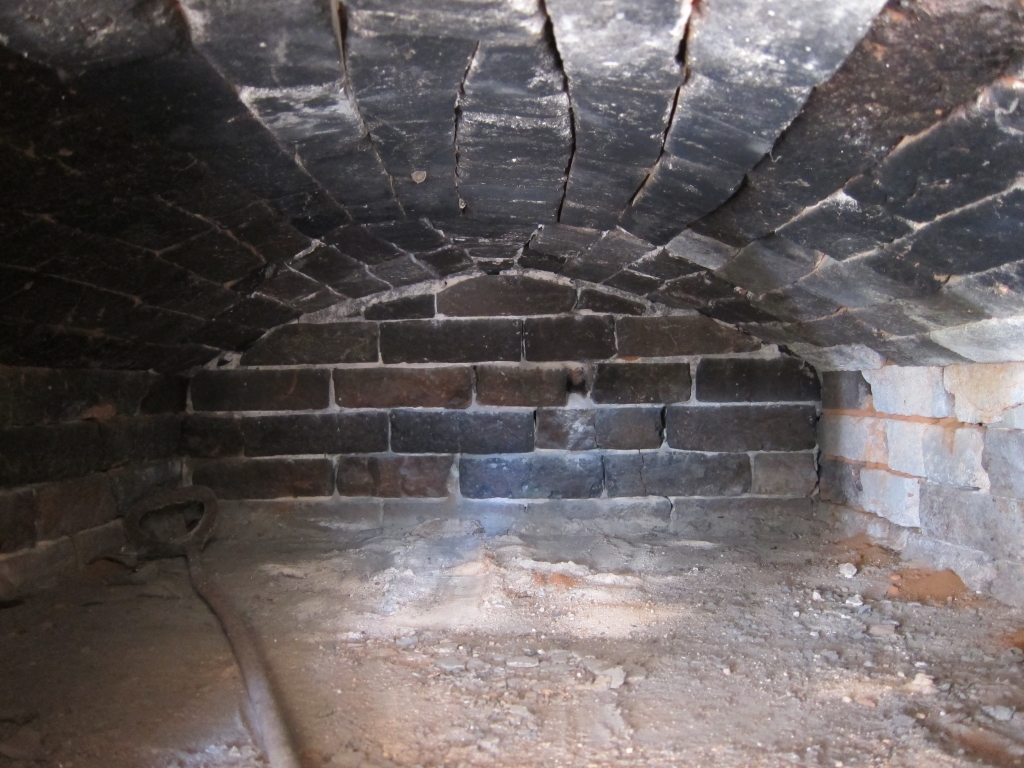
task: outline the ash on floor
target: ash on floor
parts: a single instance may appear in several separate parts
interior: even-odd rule
[[[214,543],[204,556],[262,639],[307,766],[374,766],[908,766],[1024,765],[1021,612],[966,594],[955,580],[911,567],[860,541],[835,550],[814,542],[730,546],[658,534],[631,538],[584,531],[487,536],[472,520],[432,520],[407,533]],[[167,560],[136,574],[99,572],[99,584],[38,596],[0,612],[0,764],[152,768],[262,765],[245,725],[242,689],[228,649],[212,617],[190,591],[183,564]]]

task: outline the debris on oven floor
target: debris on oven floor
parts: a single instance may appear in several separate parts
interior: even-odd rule
[[[429,520],[410,532],[254,541],[215,541],[203,556],[260,636],[307,766],[780,766],[1024,766],[1024,613],[970,594],[951,573],[929,573],[859,539],[830,547],[816,541],[728,545],[660,535],[621,537],[586,531],[487,536],[473,520]],[[0,609],[0,766],[179,768],[264,765],[246,728],[238,672],[214,618],[190,590],[183,560],[153,562],[136,571],[104,560],[89,567],[90,584],[32,597]]]

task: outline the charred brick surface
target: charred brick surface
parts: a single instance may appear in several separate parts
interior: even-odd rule
[[[667,407],[666,435],[669,446],[676,449],[700,451],[779,451],[810,450],[816,443],[815,430],[816,414],[814,405],[738,405],[701,407],[677,405]]]
[[[340,459],[337,474],[337,488],[340,495],[392,498],[407,497],[417,498],[443,497],[448,495],[447,484],[454,458],[450,455],[404,456],[381,455],[377,456],[345,456]]]
[[[193,408],[198,411],[225,411],[304,410],[325,408],[329,402],[330,371],[311,369],[289,370],[208,370],[198,371],[191,381],[191,397]]]
[[[558,406],[565,405],[569,386],[569,373],[566,368],[554,367],[481,365],[476,367],[476,382],[477,402],[482,405],[505,406]]]
[[[376,362],[378,358],[378,326],[374,323],[347,322],[327,324],[292,324],[276,329],[243,355],[242,361],[243,365],[287,365]]]
[[[342,408],[381,408],[404,407],[463,408],[468,407],[472,399],[472,369],[468,367],[448,367],[414,368],[385,367],[381,368],[351,368],[337,369],[333,371],[335,400]]]

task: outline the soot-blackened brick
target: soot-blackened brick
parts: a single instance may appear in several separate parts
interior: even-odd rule
[[[35,523],[35,510],[32,491],[23,489],[7,493],[0,493],[0,553],[10,552],[25,547],[31,546],[36,542]]]
[[[193,471],[193,484],[209,486],[220,499],[263,499],[332,496],[334,488],[334,466],[329,458],[311,459],[230,459],[206,460],[198,462]]]
[[[435,498],[447,496],[447,484],[454,458],[450,455],[404,456],[344,456],[340,458],[337,475],[337,486],[339,494],[346,496],[361,496],[391,498],[409,497],[414,498]]]
[[[697,314],[655,317],[621,317],[616,320],[616,330],[618,341],[618,356],[623,357],[665,357],[754,351],[760,347],[760,343],[754,339]]]
[[[769,360],[732,358],[701,360],[697,366],[696,381],[696,400],[707,402],[809,401],[820,400],[820,388],[815,372],[800,359],[781,357]]]
[[[488,457],[484,458],[462,457],[459,464],[461,494],[467,498],[596,498],[602,494],[603,476],[601,457],[594,454],[554,455],[534,455],[519,457]]]
[[[558,449],[578,451],[598,448],[596,426],[596,409],[558,408],[543,408],[537,410],[536,439],[536,447],[546,449]]]
[[[568,316],[545,318],[527,318],[524,322],[524,339],[525,359],[537,361],[592,360],[608,359],[616,354],[614,320],[611,316]]]
[[[110,420],[99,424],[101,440],[103,444],[104,465],[108,467],[138,461],[148,461],[169,458],[175,455],[180,441],[180,418],[175,415],[164,415]]]
[[[435,299],[433,293],[420,295],[404,297],[367,306],[364,310],[363,315],[368,320],[387,320],[420,319],[432,318],[435,314]]]
[[[530,452],[534,447],[534,418],[533,411],[487,412],[395,410],[391,414],[391,446],[393,451],[400,453],[469,453],[477,454]]]
[[[241,361],[243,365],[292,365],[376,362],[378,358],[378,328],[375,323],[354,321],[348,322],[319,324],[307,323],[290,324],[277,328],[244,353]]]
[[[169,375],[162,375],[153,381],[140,406],[140,412],[146,414],[179,413],[185,411],[189,384],[189,380],[185,376]]]
[[[571,311],[576,301],[576,291],[574,287],[517,275],[501,275],[497,276],[482,276],[461,282],[443,290],[437,296],[437,312],[449,316],[511,316],[555,314]]]
[[[690,496],[735,496],[749,491],[751,480],[749,457],[744,454],[713,454],[651,451],[625,454],[610,454],[603,456],[608,496],[667,496],[671,495]]]
[[[380,408],[403,407],[467,408],[472,400],[472,370],[468,367],[411,368],[384,367],[380,368],[357,368],[335,369],[334,374],[335,399],[338,405],[344,408]]]
[[[689,400],[691,391],[690,364],[684,363],[603,363],[598,365],[591,395],[595,403],[610,404],[645,403],[675,403]]]
[[[371,412],[259,416],[242,420],[242,430],[245,454],[249,456],[276,456],[308,454],[367,453],[387,450],[388,440],[387,413],[382,411]]]
[[[477,402],[484,405],[507,406],[559,406],[566,404],[568,387],[568,370],[562,367],[552,368],[529,366],[517,366],[485,365],[476,367],[476,380]]]
[[[183,455],[202,458],[218,458],[242,455],[244,447],[240,420],[230,416],[213,416],[196,414],[187,416],[182,420],[179,450]]]
[[[329,404],[330,370],[236,370],[200,370],[193,376],[191,387],[191,400],[195,411],[304,410],[325,409]]]
[[[774,451],[811,450],[815,445],[816,408],[812,405],[732,405],[699,407],[678,405],[667,408],[667,439],[670,447],[684,450],[705,451],[752,451],[761,450]]]
[[[602,449],[619,450],[629,450],[661,447],[662,441],[662,407],[636,407],[634,408],[618,408],[596,409],[595,425],[598,447]]]
[[[48,484],[36,489],[34,503],[36,510],[36,533],[39,540],[53,539],[107,523],[118,515],[109,476],[103,472],[84,477]]]
[[[381,323],[381,355],[384,363],[520,361],[522,354],[522,321],[515,319],[478,319],[454,320],[415,320]]]
[[[619,314],[636,316],[643,315],[646,310],[646,305],[640,301],[636,301],[607,292],[586,288],[582,288],[577,305],[577,309],[585,309],[597,313]]]
[[[0,488],[79,476],[105,468],[103,446],[98,425],[93,422],[75,422],[55,425],[13,428],[0,431]]]
[[[871,387],[859,371],[837,371],[835,372],[823,372],[822,377],[822,406],[826,409],[855,410],[862,410],[871,406]]]

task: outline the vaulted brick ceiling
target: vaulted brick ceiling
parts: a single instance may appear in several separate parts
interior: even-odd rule
[[[84,0],[74,3],[7,0],[0,16],[0,363],[182,369],[252,345],[267,330],[293,320],[350,317],[382,298],[412,297],[468,275],[520,274],[575,286],[575,309],[617,313],[700,312],[828,367],[855,367],[885,358],[906,365],[1024,358],[1024,106],[1024,16],[1019,0],[700,0],[444,0],[422,4],[383,0]]]

